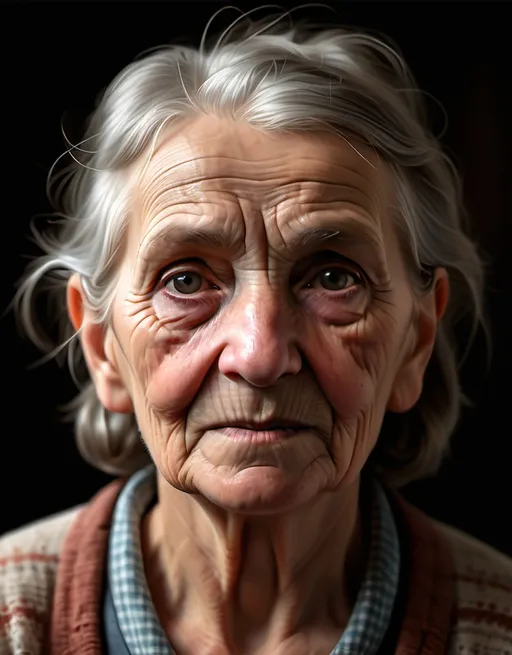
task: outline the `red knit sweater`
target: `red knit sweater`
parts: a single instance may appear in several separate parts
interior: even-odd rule
[[[109,530],[114,505],[124,481],[116,481],[102,490],[85,506],[18,530],[0,539],[0,655],[98,655],[102,654],[101,623],[102,587],[106,561]],[[445,653],[452,655],[495,655],[512,651],[512,561],[495,550],[452,528],[434,522],[396,496],[394,507],[401,539],[402,553],[401,585],[391,626],[381,648],[382,655],[437,655]]]

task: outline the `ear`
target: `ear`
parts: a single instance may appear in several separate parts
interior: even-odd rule
[[[75,330],[79,335],[86,362],[99,399],[103,406],[109,411],[116,413],[133,413],[133,404],[128,390],[118,368],[113,345],[113,334],[111,328],[95,321],[95,313],[88,307],[79,274],[73,274],[67,284],[67,304],[68,314]]]
[[[431,290],[420,299],[413,328],[413,334],[412,345],[395,378],[388,403],[387,410],[394,412],[401,413],[409,411],[418,401],[422,392],[424,375],[435,344],[437,329],[446,309],[449,295],[449,285],[448,274],[444,268],[436,268]]]

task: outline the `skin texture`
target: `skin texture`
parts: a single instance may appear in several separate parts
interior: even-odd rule
[[[100,401],[111,411],[136,413],[141,432],[158,470],[158,503],[142,523],[142,541],[148,584],[163,627],[178,654],[330,653],[349,618],[365,564],[366,547],[358,507],[360,473],[377,439],[385,411],[407,411],[417,402],[448,292],[446,272],[438,270],[432,290],[418,297],[412,290],[395,231],[393,182],[386,165],[368,148],[332,135],[267,134],[241,124],[202,117],[162,135],[155,149],[128,172],[131,192],[130,220],[110,325],[99,326],[85,303],[79,279],[73,275],[68,286],[68,312],[78,330]]]

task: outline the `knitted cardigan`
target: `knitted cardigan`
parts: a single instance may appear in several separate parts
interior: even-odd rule
[[[119,480],[106,486],[88,504],[42,520],[0,537],[0,655],[102,655],[101,605],[110,523],[116,500],[125,481]],[[455,529],[432,520],[397,496],[392,499],[402,546],[401,586],[390,628],[380,650],[381,655],[502,655],[512,652],[512,560],[490,547]]]

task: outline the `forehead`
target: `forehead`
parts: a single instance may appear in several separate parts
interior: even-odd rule
[[[150,157],[144,157],[135,167],[135,196],[141,218],[147,220],[173,204],[203,200],[215,194],[224,193],[226,199],[241,198],[255,202],[262,210],[290,200],[308,202],[352,201],[373,213],[379,205],[385,203],[391,191],[389,174],[384,164],[372,150],[352,139],[325,133],[310,134],[263,132],[247,125],[206,117],[202,117],[183,124],[176,130],[163,134]]]

